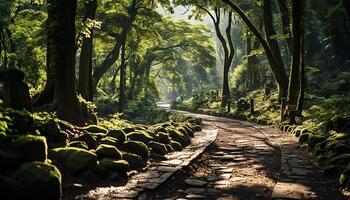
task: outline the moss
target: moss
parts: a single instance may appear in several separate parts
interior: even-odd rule
[[[74,142],[70,142],[69,145],[70,147],[74,147],[83,149],[88,150],[89,149],[86,143],[82,141],[72,141]]]
[[[315,135],[309,135],[308,139],[308,143],[309,147],[314,148],[317,144],[322,142],[326,140],[327,138],[325,136]]]
[[[111,145],[117,147],[119,143],[118,141],[119,140],[113,137],[108,137],[110,136],[103,138],[99,141],[99,144],[104,144]]]
[[[123,153],[123,159],[127,161],[129,163],[130,169],[140,169],[146,166],[147,163],[146,162],[143,158],[138,155],[130,153]]]
[[[153,137],[146,132],[144,131],[142,132],[132,132],[127,134],[127,140],[138,141],[142,142],[146,144],[154,139],[153,138]]]
[[[79,175],[83,173],[88,170],[93,169],[97,164],[97,158],[96,154],[86,150],[73,147],[67,147],[65,148],[59,148],[51,149],[49,153],[49,157],[56,162],[57,162],[59,166],[66,170],[73,175]]]
[[[120,159],[122,158],[122,154],[121,153],[116,147],[111,145],[102,144],[98,146],[96,150],[97,157],[100,159],[105,158],[116,159]]]
[[[157,133],[154,137],[154,139],[157,143],[158,142],[165,144],[170,144],[170,140],[169,135],[168,133],[161,132]]]
[[[44,162],[47,158],[47,149],[46,138],[42,136],[24,135],[19,137],[14,141],[14,145],[15,149],[19,156],[19,158],[22,163],[27,162],[36,161],[40,161]]]
[[[306,133],[301,135],[300,134],[299,140],[299,144],[303,144],[307,142],[310,134]]]
[[[100,126],[96,125],[92,125],[85,127],[82,129],[92,133],[102,133],[106,134],[108,131],[108,130]]]
[[[77,140],[85,142],[87,145],[88,149],[96,149],[97,145],[96,139],[95,138],[92,134],[86,133],[84,134],[77,139]]]
[[[183,149],[181,144],[180,143],[175,141],[171,141],[171,145],[175,152],[176,151],[181,151]]]
[[[113,160],[105,158],[99,161],[95,171],[98,175],[107,176],[111,173],[110,172],[116,173],[121,175],[126,176],[126,174],[129,170],[130,167],[128,162],[124,160]]]
[[[62,193],[61,186],[61,174],[59,170],[53,165],[47,163],[37,162],[33,162],[29,163],[26,163],[21,166],[16,175],[15,179],[16,193],[19,199],[60,199],[61,193]]]
[[[127,138],[126,139],[126,135],[124,131],[120,129],[112,129],[114,130],[110,130],[107,134],[107,136],[112,137],[118,139],[118,140],[120,143],[121,144],[125,142]]]
[[[123,146],[128,152],[136,154],[140,156],[144,159],[147,159],[149,157],[150,153],[149,149],[143,142],[137,141],[128,141],[124,143]]]
[[[127,134],[135,131],[135,128],[133,127],[126,127],[128,128],[123,128],[122,131]]]
[[[170,129],[169,132],[169,133],[171,140],[173,140],[180,143],[182,147],[184,147],[188,146],[191,142],[190,138],[186,135],[185,135],[178,131],[174,129]]]
[[[166,145],[161,143],[152,141],[152,143],[151,141],[148,145],[151,150],[151,152],[157,153],[158,154],[163,155],[167,153],[167,150]]]

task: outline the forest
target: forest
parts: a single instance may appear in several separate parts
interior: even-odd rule
[[[350,199],[350,0],[191,0],[0,0],[0,199],[218,199]]]

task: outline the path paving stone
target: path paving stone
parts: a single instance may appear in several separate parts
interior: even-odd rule
[[[206,197],[202,195],[196,194],[190,194],[186,195],[186,198],[189,199],[205,199]]]
[[[185,183],[191,186],[204,186],[208,183],[206,182],[198,179],[194,179],[190,178],[188,179],[187,180],[186,178]]]
[[[201,194],[205,192],[207,190],[203,188],[187,188],[185,191],[185,193],[190,194]]]

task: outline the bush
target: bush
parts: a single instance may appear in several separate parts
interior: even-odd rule
[[[26,163],[21,166],[17,173],[15,178],[16,182],[15,184],[16,188],[16,193],[19,199],[51,199],[55,200],[55,199],[59,200],[61,195],[61,174],[59,170],[53,165],[45,163],[39,162],[33,162],[29,163]]]

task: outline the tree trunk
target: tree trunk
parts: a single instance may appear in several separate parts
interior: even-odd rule
[[[131,29],[137,15],[138,8],[137,5],[139,1],[135,0],[132,0],[132,2],[128,10],[129,16],[128,20],[122,28],[122,30],[121,34],[116,37],[116,44],[113,49],[107,56],[106,58],[101,65],[95,67],[95,69],[93,75],[93,86],[94,90],[96,90],[98,83],[103,75],[107,72],[114,63],[118,60],[120,52],[121,47],[123,42],[127,36],[128,33]]]
[[[113,77],[110,84],[111,91],[114,92],[116,91],[116,78],[120,70],[121,66],[119,66],[115,71],[113,75]]]
[[[52,29],[52,34],[49,35],[49,39],[53,39],[53,49],[54,53],[53,66],[55,70],[56,78],[54,103],[58,118],[62,119],[77,125],[83,125],[84,121],[82,116],[79,102],[76,94],[75,85],[75,56],[76,52],[75,39],[75,21],[77,0],[54,0],[53,2],[54,24],[51,24]]]
[[[276,60],[279,67],[284,68],[284,65],[279,46],[278,42],[276,39],[272,39],[271,37],[276,35],[273,24],[273,20],[272,11],[271,0],[264,0],[263,3],[263,13],[264,27],[266,38],[266,40]]]
[[[350,0],[343,0],[343,4],[346,12],[348,16],[349,19],[350,17]]]
[[[47,26],[46,28],[47,30],[47,45],[46,50],[47,48],[46,55],[46,83],[44,88],[41,92],[33,101],[33,105],[34,107],[43,105],[49,103],[53,102],[55,90],[55,72],[53,63],[54,59],[54,52],[53,50],[54,46],[54,42],[52,36],[53,35],[55,30],[49,27],[50,24],[54,24],[55,17],[54,15],[54,11],[52,7],[54,3],[52,2],[55,0],[48,0],[47,4],[48,6],[48,17],[46,22]]]
[[[126,41],[122,44],[121,51],[121,61],[120,74],[119,97],[119,112],[123,112],[125,107],[125,95],[126,77],[126,70],[125,53],[125,46]]]
[[[288,104],[290,105],[297,106],[299,89],[300,85],[299,86],[300,77],[299,79],[300,73],[300,61],[301,39],[301,12],[302,8],[301,4],[301,0],[292,0],[292,7],[293,29],[292,28],[293,35],[293,56],[291,69],[289,85],[288,98]],[[291,124],[295,124],[295,112],[291,112],[289,116],[289,119]]]
[[[259,41],[263,47],[267,57],[269,63],[273,74],[278,86],[279,93],[279,97],[283,97],[287,96],[288,86],[288,80],[287,75],[283,66],[278,65],[278,64],[269,46],[263,37],[252,23],[245,13],[242,11],[238,5],[229,0],[222,0],[225,2],[236,12],[245,23],[249,29],[256,37]]]
[[[86,38],[85,36],[82,42],[81,52],[80,56],[79,67],[79,78],[78,91],[82,96],[84,99],[93,100],[88,97],[94,96],[91,94],[89,94],[89,83],[92,79],[92,65],[91,67],[92,62],[93,38],[93,26],[90,30],[91,32],[90,37]],[[86,5],[86,9],[84,19],[85,23],[88,19],[93,20],[94,20],[97,7],[97,0],[89,0]]]
[[[288,35],[288,38],[286,38],[286,41],[289,53],[291,56],[292,52],[293,43],[292,36],[290,30],[290,22],[288,4],[287,0],[278,0],[278,3],[281,16],[282,20],[282,31],[284,35]]]
[[[305,3],[302,3],[301,20],[301,42],[300,69],[300,87],[299,89],[300,91],[298,99],[297,110],[301,111],[300,112],[301,115],[302,113],[304,102],[304,95],[306,86],[306,82],[305,63],[305,7],[304,9]]]

